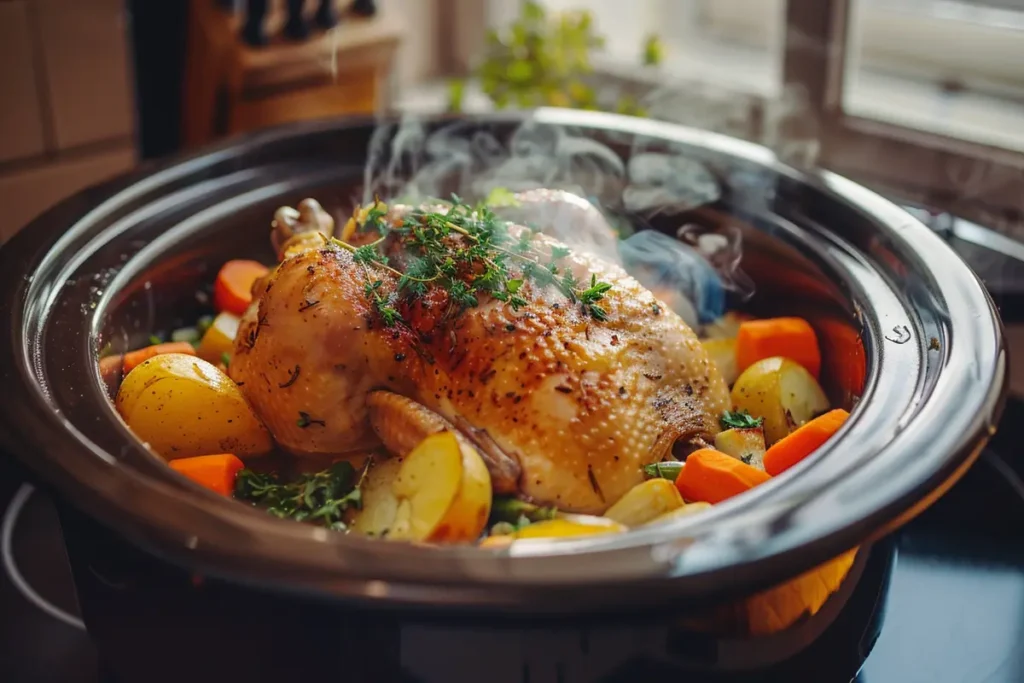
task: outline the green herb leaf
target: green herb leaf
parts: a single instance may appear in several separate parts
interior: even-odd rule
[[[645,465],[643,469],[645,474],[648,478],[662,478],[675,481],[685,464],[681,462],[671,461],[666,461]]]
[[[764,418],[755,418],[749,414],[745,409],[741,411],[727,411],[720,417],[720,423],[723,429],[735,428],[739,429],[754,428],[759,427],[763,424]]]
[[[528,522],[535,522],[554,519],[557,513],[557,509],[550,507],[542,507],[522,501],[512,496],[494,496],[489,520],[492,525],[497,523],[504,522],[511,525],[522,526],[520,522],[524,519]]]
[[[256,472],[249,469],[242,469],[236,477],[234,497],[260,507],[277,517],[317,523],[334,530],[344,530],[346,526],[342,520],[348,509],[360,509],[362,504],[361,486],[369,464],[369,460],[357,482],[354,469],[350,463],[342,461],[320,472],[303,476],[292,482],[283,482],[276,475]]]
[[[231,359],[231,355],[227,352],[222,352],[221,357],[221,361],[226,368],[230,367]]]
[[[590,287],[578,293],[578,298],[584,309],[588,313],[597,320],[602,321],[606,320],[607,316],[607,312],[600,306],[594,303],[604,298],[605,293],[612,289],[612,285],[605,282],[597,282],[596,275],[592,273]]]
[[[515,312],[529,304],[522,287],[529,281],[540,287],[553,285],[573,303],[582,303],[584,312],[597,320],[606,320],[608,311],[596,304],[612,286],[592,276],[590,286],[578,292],[579,282],[570,271],[561,272],[554,260],[542,266],[530,253],[535,232],[523,230],[514,241],[509,234],[508,224],[498,219],[484,203],[472,206],[453,193],[448,209],[435,212],[416,210],[405,216],[399,226],[386,226],[385,205],[378,203],[366,213],[368,221],[378,213],[383,230],[400,238],[396,246],[401,248],[404,272],[391,266],[387,257],[377,249],[384,237],[370,244],[357,247],[335,238],[324,238],[327,243],[350,252],[354,260],[365,271],[364,292],[386,328],[404,323],[399,304],[412,304],[428,295],[431,286],[445,290],[450,305],[444,315],[457,316],[464,310],[479,305],[483,294],[508,304]],[[371,268],[383,269],[397,276],[397,285],[392,292]],[[552,249],[553,259],[562,258],[570,252],[566,247],[556,247]]]
[[[313,425],[326,426],[326,424],[324,420],[312,418],[309,413],[303,411],[299,411],[299,417],[296,422],[297,426],[304,429]]]
[[[389,259],[377,250],[377,243],[372,243],[357,248],[352,252],[353,260],[357,263],[366,265],[375,263],[387,265]]]

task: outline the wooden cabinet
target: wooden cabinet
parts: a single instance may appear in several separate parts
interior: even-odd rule
[[[130,34],[123,0],[0,0],[0,208],[0,242],[4,241],[53,204],[75,192],[131,168],[136,161],[134,96],[130,62]]]
[[[192,0],[190,9],[183,117],[183,143],[190,148],[223,136],[283,123],[348,114],[370,114],[386,109],[389,103],[389,80],[401,34],[401,21],[386,1],[377,15],[369,19],[343,16],[336,28],[313,34],[305,41],[293,43],[280,35],[285,18],[282,3],[273,3],[265,25],[270,41],[263,47],[250,47],[241,40],[242,13],[226,12],[211,0]],[[310,16],[315,2],[307,2]]]

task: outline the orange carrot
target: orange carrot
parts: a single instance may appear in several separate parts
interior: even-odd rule
[[[741,372],[761,359],[778,356],[788,358],[800,364],[817,379],[820,371],[821,357],[817,337],[812,327],[804,319],[791,317],[745,321],[740,325],[737,337],[736,350],[737,368]]]
[[[185,354],[195,356],[196,352],[193,346],[187,342],[169,342],[154,345],[130,352],[123,356],[122,367],[124,373],[126,374],[142,363],[156,356],[166,354],[174,353]],[[101,362],[101,371],[104,367]]]
[[[822,358],[822,371],[825,377],[830,378],[841,392],[846,403],[855,396],[862,395],[867,372],[865,351],[860,331],[848,319],[821,316],[815,319],[816,328],[822,333],[819,338]]]
[[[770,479],[768,474],[729,455],[712,449],[702,449],[689,454],[675,484],[687,502],[706,502],[714,504],[746,491]]]
[[[234,490],[236,476],[240,470],[244,468],[242,461],[233,454],[218,454],[216,455],[198,456],[173,460],[168,463],[171,468],[195,482],[218,493],[227,496],[231,495]]]
[[[123,356],[118,354],[104,357],[99,359],[99,370],[102,377],[106,379],[112,376],[117,372],[123,370]]]
[[[257,262],[248,260],[232,260],[224,264],[218,274],[214,288],[214,304],[218,311],[230,313],[241,316],[252,302],[252,289],[256,280],[265,276],[269,272],[267,267]]]
[[[826,442],[842,425],[850,414],[842,409],[835,409],[811,420],[777,442],[768,449],[762,459],[766,471],[773,476],[777,475],[796,464]]]

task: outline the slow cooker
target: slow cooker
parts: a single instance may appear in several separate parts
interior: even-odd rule
[[[762,146],[676,125],[601,113],[540,108],[534,112],[412,122],[349,119],[297,124],[241,137],[189,156],[151,166],[73,196],[41,216],[0,249],[1,313],[9,331],[0,342],[2,444],[56,500],[87,626],[117,680],[236,680],[332,672],[351,680],[402,680],[397,632],[414,628],[463,634],[423,650],[453,660],[481,657],[471,640],[482,628],[506,632],[512,649],[529,640],[588,632],[586,648],[613,649],[596,643],[646,641],[630,653],[713,675],[741,674],[746,661],[786,660],[827,631],[868,575],[875,577],[866,594],[878,596],[892,552],[880,540],[935,501],[971,466],[996,425],[1004,402],[1007,362],[998,315],[978,278],[935,234],[908,214],[869,190],[826,171],[788,167]],[[800,314],[811,322],[822,341],[825,387],[834,403],[853,409],[839,436],[791,472],[704,513],[667,525],[499,552],[463,547],[428,548],[379,542],[274,518],[189,484],[163,465],[119,421],[96,361],[100,349],[126,350],[145,340],[153,328],[170,329],[196,317],[198,292],[227,258],[272,259],[268,228],[275,209],[311,196],[340,217],[371,193],[471,191],[481,179],[506,180],[511,167],[517,188],[561,185],[590,197],[622,224],[672,235],[727,234],[737,237],[736,270],[753,288],[735,288],[733,305],[755,312]],[[853,549],[858,552],[842,586],[813,617],[759,640],[736,626],[737,606]],[[662,175],[638,171],[640,157],[661,159]]]

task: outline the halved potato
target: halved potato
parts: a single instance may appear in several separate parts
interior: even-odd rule
[[[763,458],[766,448],[764,432],[760,426],[753,428],[734,428],[723,431],[714,437],[714,445],[717,450],[739,459],[764,471]]]
[[[653,519],[648,523],[658,523],[672,520],[698,513],[711,508],[712,504],[705,502],[692,502],[674,510],[664,513]]]
[[[753,364],[740,375],[732,389],[731,398],[735,409],[748,411],[752,416],[764,418],[764,429],[766,440],[769,446],[809,420],[829,409],[829,402],[821,387],[811,374],[796,362],[779,356],[761,360]]]
[[[492,496],[490,476],[481,457],[475,448],[459,439],[450,430],[426,437],[405,459],[391,488],[397,500],[396,514],[388,535],[388,539],[455,543],[475,541],[483,531],[489,516]]]
[[[116,408],[134,434],[167,460],[220,453],[232,453],[241,458],[266,454],[272,447],[272,439],[267,429],[257,417],[234,382],[210,363],[193,356],[182,354],[163,354],[144,362],[128,373],[121,385],[115,401]]]
[[[626,531],[627,527],[607,518],[587,515],[566,514],[554,519],[534,523],[527,525],[513,533],[496,536],[491,536],[481,542],[480,546],[486,548],[494,548],[505,547],[518,540],[529,540],[569,538],[608,533],[620,533]]]
[[[389,535],[397,515],[399,501],[393,490],[394,484],[398,477],[404,458],[397,456],[381,460],[374,459],[362,484],[362,508],[356,512],[351,525],[352,529],[370,536],[383,537]]]
[[[711,338],[702,340],[702,344],[711,361],[716,367],[728,386],[732,386],[736,380],[739,374],[735,351],[736,347],[736,338]]]
[[[604,517],[629,527],[641,525],[665,513],[682,507],[685,503],[674,483],[666,479],[658,478],[645,481],[633,487],[605,512]]]
[[[221,363],[224,354],[232,355],[234,348],[234,344],[240,322],[238,317],[230,313],[223,312],[217,315],[211,325],[204,334],[197,349],[197,355],[207,361],[214,364]]]

